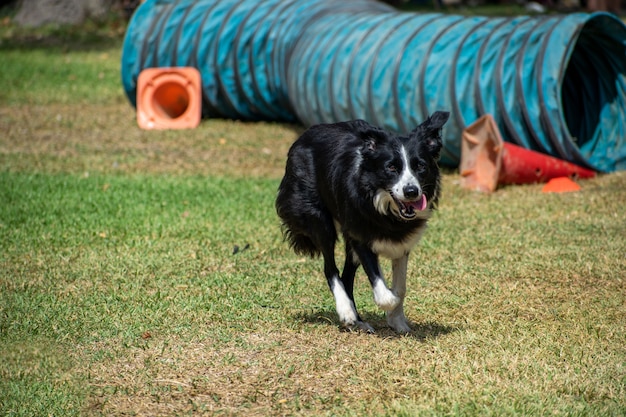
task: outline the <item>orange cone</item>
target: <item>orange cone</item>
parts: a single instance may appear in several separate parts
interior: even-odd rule
[[[166,67],[162,68],[148,68],[140,72],[137,85],[137,121],[140,128],[147,129],[179,129],[194,128],[199,125],[201,117],[201,80],[199,71],[191,67]]]
[[[460,172],[462,177],[462,187],[487,192],[494,192],[499,184],[524,184],[545,182],[553,178],[563,177],[576,178],[589,178],[595,176],[595,172],[571,163],[503,141],[497,126],[491,115],[484,115],[464,130],[462,135]]]
[[[542,191],[544,193],[557,193],[572,192],[579,191],[582,187],[568,177],[558,177],[550,180],[543,186]]]

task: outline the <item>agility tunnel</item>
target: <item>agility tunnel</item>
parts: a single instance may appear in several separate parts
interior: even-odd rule
[[[286,0],[147,0],[139,7],[129,23],[122,52],[121,72],[124,89],[131,103],[135,106],[139,73],[146,68],[186,66],[197,68],[201,75],[203,117],[300,122],[306,125],[360,118],[400,133],[411,130],[435,110],[449,110],[453,115],[444,129],[442,163],[456,167],[460,159],[462,130],[484,114],[491,114],[506,141],[596,170],[606,172],[626,169],[626,26],[613,15],[602,13],[495,18],[401,12],[378,1]]]

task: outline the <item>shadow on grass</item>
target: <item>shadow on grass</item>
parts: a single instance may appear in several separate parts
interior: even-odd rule
[[[38,27],[20,26],[14,23],[0,25],[0,51],[21,50],[38,50],[72,52],[107,50],[111,48],[121,47],[125,35],[127,24],[125,20],[113,15],[101,21],[89,19],[83,24],[77,25],[62,25],[48,24]]]
[[[8,38],[0,36],[0,51],[25,50],[34,50],[59,51],[64,53],[75,52],[102,51],[120,47],[120,49],[123,42],[121,35],[113,35],[109,36],[97,34],[92,35],[88,34],[83,36],[74,36],[63,33],[53,33],[47,34],[31,33],[25,32]]]
[[[428,339],[433,339],[460,330],[458,327],[453,327],[430,322],[415,323],[409,320],[412,331],[408,334],[398,334],[387,325],[383,314],[364,313],[360,313],[362,319],[370,324],[375,330],[374,335],[384,339],[409,337],[419,341],[424,341]],[[341,326],[337,318],[337,313],[333,310],[326,309],[317,311],[299,312],[293,315],[294,319],[307,323],[316,324],[324,324],[338,327],[340,331],[351,332]]]

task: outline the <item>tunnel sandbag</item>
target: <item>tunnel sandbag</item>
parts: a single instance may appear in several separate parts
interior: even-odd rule
[[[442,163],[456,167],[460,159],[461,130],[484,114],[492,114],[506,141],[599,171],[609,172],[626,169],[626,25],[613,15],[605,13],[510,17],[467,17],[434,13],[425,14],[402,12],[374,0],[338,2],[331,0],[146,0],[137,10],[129,24],[122,53],[122,82],[129,100],[135,105],[137,77],[142,70],[149,67],[194,66],[202,73],[203,116],[249,120],[298,121],[306,125],[360,118],[399,133],[410,131],[436,110],[449,110],[453,115],[444,129]]]

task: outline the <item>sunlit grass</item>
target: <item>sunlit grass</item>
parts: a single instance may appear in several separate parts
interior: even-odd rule
[[[446,197],[421,246],[411,258],[407,313],[416,331],[408,337],[398,338],[385,327],[382,314],[375,308],[365,279],[361,274],[356,297],[366,317],[378,330],[378,337],[340,332],[318,261],[306,261],[291,254],[282,242],[272,203],[277,179],[255,180],[163,176],[41,175],[6,173],[1,176],[4,205],[0,212],[2,238],[2,349],[22,359],[9,361],[3,372],[3,383],[14,401],[24,395],[53,403],[60,409],[83,402],[76,385],[91,386],[84,401],[106,414],[134,410],[141,413],[182,407],[190,400],[209,411],[243,410],[258,415],[285,409],[316,413],[365,410],[372,401],[379,401],[372,413],[420,412],[471,413],[489,410],[500,415],[550,410],[618,413],[623,408],[624,254],[623,227],[613,221],[624,212],[613,196],[623,194],[624,175],[616,175],[585,183],[584,194],[540,195],[537,186],[506,189],[491,197],[459,191],[452,175],[446,176]],[[23,351],[30,341],[46,346],[36,354]],[[66,392],[57,404],[54,395]],[[31,385],[35,379],[48,385]]]
[[[406,311],[415,331],[401,338],[387,328],[362,272],[357,277],[356,298],[364,317],[378,330],[375,335],[343,332],[338,325],[331,296],[321,272],[321,261],[297,257],[283,242],[273,203],[288,147],[302,129],[296,126],[205,119],[198,129],[179,131],[141,131],[118,82],[119,47],[98,43],[96,48],[54,46],[47,54],[31,44],[8,48],[5,35],[0,53],[0,79],[6,87],[0,94],[0,305],[0,409],[6,415],[390,415],[623,415],[626,411],[625,287],[626,265],[626,174],[616,173],[581,182],[580,193],[542,194],[540,185],[507,187],[489,196],[460,189],[455,171],[445,170],[442,204],[410,261]]]

